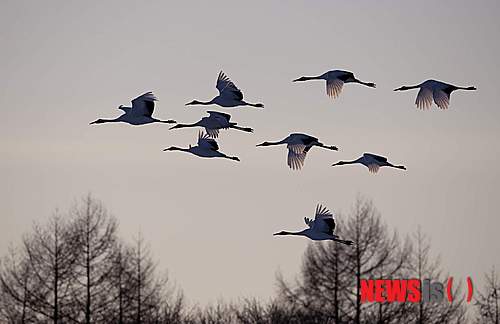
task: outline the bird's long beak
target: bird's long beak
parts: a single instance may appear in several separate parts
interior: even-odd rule
[[[274,236],[280,235],[279,231],[278,233],[273,233],[273,237]]]

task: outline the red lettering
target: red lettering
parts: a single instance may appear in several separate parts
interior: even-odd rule
[[[372,302],[375,300],[374,297],[374,281],[372,280],[361,279],[361,302]]]
[[[421,281],[417,279],[409,279],[407,285],[407,291],[408,289],[407,296],[407,301],[411,302],[416,303],[421,301]]]
[[[396,301],[401,302],[405,302],[406,298],[407,290],[407,280],[386,280],[387,292],[387,301],[392,302]]]
[[[385,282],[384,281],[386,280],[375,280],[375,300],[378,302],[384,302],[385,300],[384,294],[385,290],[384,286]]]

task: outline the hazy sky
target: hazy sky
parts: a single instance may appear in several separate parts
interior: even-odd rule
[[[271,236],[274,231],[303,229],[303,216],[312,216],[319,201],[336,213],[349,211],[358,193],[373,199],[387,224],[405,234],[419,226],[432,237],[433,252],[441,254],[444,269],[454,276],[470,276],[477,281],[493,264],[500,268],[499,243],[500,154],[499,63],[500,1],[310,1],[182,2],[154,1],[2,1],[0,5],[0,104],[4,117],[0,133],[0,254],[5,254],[9,242],[17,243],[33,222],[46,220],[56,207],[65,210],[89,191],[119,219],[121,235],[129,240],[140,228],[150,245],[161,270],[165,268],[191,301],[203,303],[222,297],[254,296],[266,298],[275,292],[275,274],[279,268],[289,279],[298,271],[308,240],[294,237],[278,238]],[[130,126],[125,124],[87,125],[92,120],[119,116],[118,106],[151,89],[159,98],[155,117],[193,123],[214,107],[184,107],[192,99],[209,100],[217,93],[214,82],[221,68],[242,89],[248,102],[264,102],[265,110],[242,108],[227,110],[239,124],[256,128],[254,134],[226,130],[218,141],[223,152],[240,157],[241,162],[199,158],[177,152],[161,152],[170,145],[185,146],[196,143],[197,129],[168,131],[169,125]],[[397,86],[417,84],[430,77],[464,86],[475,85],[479,91],[453,93],[449,110],[418,111],[413,104],[417,91],[392,92]],[[315,135],[325,143],[340,147],[339,153],[312,148],[300,173],[287,168],[285,147],[255,148],[263,140],[278,140],[295,131]],[[349,84],[335,103],[326,96],[324,82],[291,83],[295,77],[320,74],[333,68],[352,70],[361,80],[377,82],[377,89]],[[408,170],[382,169],[375,177],[362,166],[330,167],[336,160],[356,158],[364,152],[378,153],[407,166]]]

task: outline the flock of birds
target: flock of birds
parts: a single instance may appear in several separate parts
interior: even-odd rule
[[[205,128],[205,132],[199,131],[197,145],[184,148],[174,146],[164,149],[164,151],[183,151],[204,158],[222,158],[240,161],[237,156],[229,156],[219,150],[219,146],[216,140],[220,130],[233,129],[246,132],[253,132],[252,128],[239,126],[236,122],[232,122],[230,114],[214,111],[206,111],[209,115],[192,124],[182,124],[172,120],[162,120],[154,118],[153,114],[157,97],[150,91],[132,100],[132,107],[118,106],[124,113],[115,119],[99,119],[89,124],[98,124],[116,122],[122,122],[134,125],[141,125],[153,123],[160,123],[177,124],[169,129],[197,127]],[[451,92],[458,90],[476,90],[474,86],[464,87],[458,86],[435,80],[427,80],[417,85],[400,87],[393,91],[404,91],[419,88],[415,103],[418,109],[430,109],[433,101],[440,109],[447,109],[449,105]],[[318,138],[302,133],[293,133],[281,140],[273,142],[264,142],[256,146],[287,145],[288,152],[287,165],[294,170],[299,170],[303,167],[307,153],[314,146],[330,150],[339,150],[336,146],[322,144]],[[353,245],[352,241],[340,239],[334,232],[335,222],[332,213],[325,207],[318,205],[315,214],[315,219],[303,218],[308,228],[299,232],[292,232],[282,231],[273,235],[298,235],[307,237],[313,240],[333,240],[348,245]],[[219,95],[208,101],[193,100],[185,105],[216,105],[226,108],[245,106],[264,108],[263,103],[249,103],[244,100],[242,91],[221,71],[218,76],[216,85]],[[333,99],[339,97],[345,83],[357,83],[372,88],[376,87],[375,83],[362,81],[356,78],[352,72],[340,70],[332,70],[317,76],[296,78],[293,82],[300,82],[312,80],[326,80],[326,94]],[[331,166],[336,166],[352,164],[360,164],[366,166],[370,172],[377,173],[380,167],[389,167],[406,170],[405,166],[391,164],[386,157],[370,153],[364,153],[360,158],[349,161],[339,161]]]

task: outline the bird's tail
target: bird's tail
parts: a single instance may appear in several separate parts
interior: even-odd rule
[[[372,82],[366,82],[358,80],[359,83],[366,86],[374,88],[376,88],[376,84]]]
[[[264,108],[264,104],[260,103],[254,104],[249,103],[248,105],[249,105],[253,107],[260,108]]]
[[[337,242],[350,246],[354,244],[354,242],[350,240],[335,239],[333,239]]]
[[[251,128],[247,127],[242,127],[238,126],[235,124],[230,126],[232,127],[231,128],[247,132],[252,132],[255,131]]]

